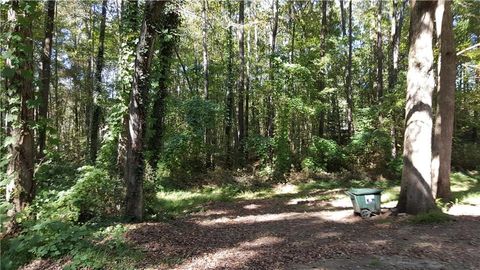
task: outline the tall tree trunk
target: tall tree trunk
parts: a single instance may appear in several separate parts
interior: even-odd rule
[[[340,5],[341,19],[341,23],[342,35],[345,36],[346,36],[346,30],[345,13],[344,4],[344,0],[340,0]]]
[[[238,100],[237,98],[238,106],[238,141],[239,143],[238,148],[238,152],[240,157],[240,162],[243,166],[243,162],[242,160],[244,156],[245,146],[245,132],[244,105],[245,71],[245,64],[246,66],[245,57],[244,31],[245,5],[245,0],[239,0],[239,17],[238,21],[239,27],[239,51],[240,65],[239,69],[238,92]]]
[[[451,1],[447,0],[439,0],[436,11],[437,37],[440,42],[440,53],[438,61],[439,70],[438,74],[437,99],[437,104],[433,136],[432,159],[432,195],[446,200],[451,199],[450,180],[451,160],[455,99],[456,60],[456,54],[454,34],[452,25],[453,21],[451,9]]]
[[[174,54],[174,48],[177,44],[177,40],[174,38],[164,38],[159,40],[160,44],[160,49],[157,56],[158,58],[159,69],[160,76],[158,82],[158,90],[152,96],[153,105],[150,120],[152,122],[151,129],[151,136],[149,139],[149,148],[150,154],[149,163],[153,169],[157,167],[163,142],[165,126],[165,118],[166,110],[165,103],[168,93],[168,79],[170,75],[170,68],[172,57]],[[175,32],[180,22],[178,11],[168,9],[169,13],[162,15],[164,24],[162,31],[166,35],[175,36]]]
[[[346,90],[347,112],[346,110],[347,118],[347,127],[349,136],[352,136],[354,132],[353,117],[354,104],[353,102],[352,71],[352,58],[353,40],[353,36],[352,19],[353,21],[352,12],[352,0],[349,0],[349,16],[348,45],[348,58],[347,67],[346,86]]]
[[[414,214],[423,213],[435,208],[434,199],[431,192],[431,165],[432,149],[431,145],[432,133],[432,96],[434,88],[433,65],[433,52],[432,43],[434,30],[433,26],[436,1],[418,1],[412,0],[411,5],[410,39],[409,62],[407,77],[406,120],[403,157],[404,163],[399,201],[397,206],[399,211]]]
[[[129,94],[131,86],[131,78],[134,77],[130,73],[130,69],[127,67],[135,49],[134,33],[138,27],[138,18],[137,14],[138,4],[138,0],[128,0],[122,1],[120,29],[121,40],[125,43],[120,49],[121,57],[123,58],[125,53],[130,57],[128,57],[120,63],[122,69],[127,71],[127,75],[123,75],[121,79],[124,83],[122,83],[122,88],[121,99],[128,108]],[[127,140],[128,132],[128,123],[129,119],[128,114],[128,110],[127,108],[123,116],[121,130],[118,135],[117,160],[118,175],[123,178],[124,176],[124,170],[126,161],[128,138]]]
[[[43,51],[41,55],[42,65],[41,74],[40,95],[39,116],[40,122],[38,140],[38,159],[42,159],[45,154],[44,152],[46,143],[47,117],[49,102],[49,97],[51,74],[51,60],[53,37],[53,33],[55,10],[55,0],[50,0],[45,3],[44,39],[42,45]]]
[[[13,50],[13,56],[19,60],[14,62],[7,60],[5,64],[5,71],[7,83],[7,93],[10,93],[9,100],[15,99],[19,101],[9,104],[9,112],[15,119],[13,123],[9,121],[8,125],[7,135],[12,137],[12,141],[8,145],[9,157],[9,161],[7,169],[7,174],[10,181],[7,185],[6,190],[6,200],[13,204],[13,209],[8,214],[13,215],[23,210],[33,199],[35,192],[35,183],[33,178],[34,166],[34,132],[31,126],[34,120],[34,111],[29,104],[34,98],[33,75],[33,42],[32,27],[33,13],[35,3],[28,3],[24,1],[11,1],[8,13],[7,23],[11,24],[11,31],[15,38],[10,38],[7,42],[8,50]]]
[[[208,2],[207,0],[202,0],[202,17],[203,21],[202,36],[202,49],[203,63],[202,61],[203,67],[203,84],[204,98],[207,102],[209,99],[209,62],[207,37],[208,35],[208,18],[207,14]],[[211,127],[205,126],[204,139],[206,150],[206,157],[205,164],[207,169],[213,168],[214,161],[213,163],[212,142],[212,131]]]
[[[232,165],[232,153],[231,149],[232,139],[232,134],[234,111],[234,104],[233,89],[234,85],[233,62],[233,28],[231,24],[227,29],[227,51],[228,55],[227,64],[227,81],[226,85],[227,91],[226,96],[225,135],[225,146],[226,162],[225,166],[230,169]],[[229,0],[227,0],[226,4],[228,13],[230,18],[232,17],[232,9],[231,4]]]
[[[143,155],[146,124],[146,108],[148,107],[149,77],[151,60],[154,49],[153,45],[157,31],[159,30],[158,23],[165,5],[167,1],[146,1],[145,17],[142,23],[140,35],[136,50],[134,74],[130,96],[128,129],[127,160],[125,168],[125,180],[127,188],[125,202],[126,206],[125,210],[125,214],[127,218],[135,220],[143,220],[143,188],[144,166],[144,159]]]
[[[249,130],[249,111],[250,89],[251,76],[250,67],[251,44],[251,38],[250,31],[248,28],[247,33],[247,46],[246,69],[246,73],[245,96],[245,116],[244,120],[245,128],[245,143],[248,142]],[[251,7],[251,2],[247,0],[247,17],[250,17]],[[249,153],[247,148],[245,147],[245,156],[244,158],[247,163],[249,158]]]
[[[383,10],[382,4],[383,0],[378,0],[377,23],[377,27],[376,54],[375,52],[377,63],[376,86],[376,91],[377,101],[381,100],[383,96],[383,61],[382,30],[381,26],[382,16],[382,8]]]
[[[398,0],[393,0],[392,3],[391,26],[391,38],[389,51],[390,57],[390,64],[388,70],[388,89],[390,93],[394,93],[398,74],[398,69],[400,46],[401,31],[403,26],[404,13],[405,11],[407,0],[401,0],[402,2],[401,7],[397,6],[399,5]],[[396,114],[393,110],[391,115],[392,123],[390,128],[391,140],[391,158],[393,159],[397,157],[397,151],[396,128]]]
[[[273,101],[273,95],[276,90],[275,83],[274,59],[276,51],[276,41],[278,30],[278,20],[279,16],[278,11],[278,0],[272,0],[271,8],[273,17],[272,20],[272,25],[270,39],[270,46],[269,69],[269,79],[271,87],[271,91],[267,95],[266,106],[267,104],[267,122],[266,126],[267,130],[267,136],[273,139],[274,133],[274,121],[275,113]]]
[[[102,5],[102,14],[100,26],[99,41],[99,45],[96,63],[95,79],[93,97],[93,105],[90,118],[91,118],[90,125],[90,131],[89,160],[91,164],[95,163],[97,155],[98,150],[99,130],[100,124],[100,120],[102,116],[102,112],[101,108],[99,104],[99,99],[102,92],[102,73],[104,62],[104,52],[105,32],[106,22],[107,4],[108,0],[103,0]]]

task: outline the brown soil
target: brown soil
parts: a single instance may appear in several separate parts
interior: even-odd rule
[[[292,200],[287,197],[281,198],[223,203],[214,203],[208,206],[206,211],[198,213],[166,223],[144,223],[133,225],[126,235],[129,242],[146,254],[145,259],[138,265],[138,269],[480,269],[480,217],[466,216],[456,216],[453,221],[439,224],[418,225],[407,222],[408,217],[395,217],[390,215],[388,210],[383,210],[383,214],[366,220],[354,215],[350,207],[344,200],[340,203],[310,200]]]

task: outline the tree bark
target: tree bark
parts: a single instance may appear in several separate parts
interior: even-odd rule
[[[447,0],[439,0],[436,9],[437,38],[440,43],[440,53],[438,61],[439,71],[438,70],[437,103],[433,136],[432,161],[432,196],[448,200],[451,199],[450,181],[451,159],[455,103],[456,56],[455,42],[453,28],[453,21],[451,9],[451,1]]]
[[[126,206],[125,210],[125,214],[128,219],[137,220],[142,220],[144,207],[143,196],[144,160],[143,154],[146,124],[146,109],[148,106],[148,101],[150,66],[154,47],[153,47],[156,34],[159,29],[157,24],[166,3],[166,1],[146,1],[145,17],[142,23],[140,35],[136,50],[134,74],[130,96],[128,129],[127,160],[125,168],[125,180],[127,188],[125,202]]]
[[[39,106],[39,114],[40,124],[38,132],[38,155],[37,159],[42,159],[46,153],[44,153],[46,142],[46,135],[48,114],[49,98],[51,75],[51,59],[53,39],[53,33],[55,10],[55,0],[50,0],[45,3],[44,39],[42,45],[43,51],[41,55],[42,65],[40,76],[41,76],[40,93],[40,98],[41,102]]]
[[[404,163],[400,195],[397,207],[399,211],[414,214],[423,213],[435,208],[434,199],[431,192],[431,163],[432,149],[431,145],[432,133],[432,96],[434,88],[433,65],[433,49],[432,45],[433,35],[433,24],[436,1],[418,1],[412,0],[411,5],[410,42],[409,61],[407,77],[406,120],[403,157]]]
[[[90,134],[89,157],[90,164],[94,164],[96,160],[98,150],[99,130],[100,124],[100,120],[102,116],[102,110],[99,104],[99,99],[102,92],[102,78],[101,78],[104,62],[104,53],[105,31],[106,26],[107,0],[103,0],[102,5],[102,14],[100,26],[99,39],[99,45],[96,63],[95,77],[93,97],[93,104],[90,119]]]
[[[9,113],[14,114],[15,120],[7,124],[7,135],[11,137],[12,141],[8,144],[9,160],[7,170],[7,174],[10,181],[7,185],[6,190],[6,200],[13,204],[13,209],[7,213],[11,216],[23,210],[32,200],[35,194],[35,184],[33,176],[34,168],[34,132],[31,126],[34,120],[34,111],[29,104],[34,98],[33,75],[33,43],[32,24],[34,7],[25,7],[26,3],[22,1],[11,1],[7,21],[12,26],[11,31],[15,38],[10,38],[7,42],[8,49],[15,48],[23,48],[13,50],[13,56],[19,60],[15,62],[7,60],[5,67],[14,74],[6,76],[7,83],[7,93],[11,93],[9,99],[17,99],[18,101],[9,104]]]

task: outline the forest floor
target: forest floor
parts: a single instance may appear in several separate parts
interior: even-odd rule
[[[453,187],[456,203],[444,209],[448,216],[435,214],[416,217],[401,215],[392,215],[391,208],[395,206],[399,186],[384,186],[382,197],[382,214],[366,220],[353,214],[350,200],[344,193],[345,187],[332,188],[328,183],[315,181],[301,184],[282,184],[265,191],[235,193],[235,197],[228,197],[224,191],[213,188],[197,192],[182,192],[158,194],[163,200],[163,208],[175,214],[174,218],[160,222],[149,222],[127,225],[126,240],[134,249],[142,253],[142,259],[136,261],[133,268],[138,269],[480,269],[480,177],[468,177],[463,174],[455,174]],[[41,269],[56,269],[54,265],[44,265]],[[32,264],[24,269],[35,269]]]

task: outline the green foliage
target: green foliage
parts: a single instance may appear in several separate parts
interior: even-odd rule
[[[14,238],[8,239],[2,239],[2,252],[1,269],[14,269],[36,258],[44,258],[59,259],[65,256],[71,257],[71,262],[64,266],[67,269],[76,269],[80,268],[97,269],[104,269],[107,265],[116,269],[123,269],[130,268],[132,264],[139,256],[135,251],[131,250],[124,240],[123,235],[125,228],[121,225],[106,227],[101,227],[89,225],[78,226],[67,222],[53,221],[46,221],[28,225],[23,229],[22,233]]]
[[[398,171],[400,165],[398,160],[389,164],[389,160],[391,160],[391,138],[388,133],[381,130],[376,129],[374,130],[370,130],[360,131],[356,133],[347,148],[349,158],[353,163],[356,170],[363,170],[377,174],[381,174],[386,170],[388,165],[391,165],[393,169]]]
[[[309,148],[308,156],[302,161],[302,165],[303,169],[308,171],[312,170],[317,171],[328,171],[333,172],[342,170],[346,165],[346,157],[342,147],[338,145],[335,141],[321,138],[317,137],[312,138],[312,143]]]
[[[480,169],[480,144],[476,143],[454,143],[452,150],[452,167],[459,169],[465,169],[469,170]]]
[[[31,212],[35,214],[38,219],[49,220],[80,221],[85,221],[95,217],[103,217],[113,215],[119,211],[123,198],[123,184],[121,180],[110,176],[105,170],[89,166],[78,168],[79,173],[79,177],[72,186],[66,189],[53,190],[42,190],[38,195],[30,209]]]
[[[447,222],[452,220],[450,216],[446,214],[439,210],[433,210],[426,213],[422,213],[411,217],[409,221],[415,224],[431,224]]]

